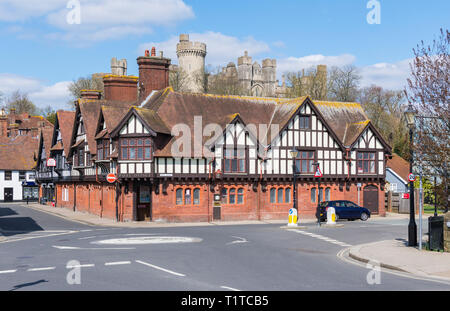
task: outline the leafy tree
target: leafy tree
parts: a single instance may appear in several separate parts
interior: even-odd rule
[[[47,119],[47,120],[53,124],[55,124],[56,120],[56,111],[49,105],[42,109],[41,108],[40,115],[41,115]]]
[[[327,79],[326,72],[317,70],[317,68],[312,67],[308,69],[296,72],[288,72],[286,75],[288,87],[287,93],[287,97],[291,98],[309,95],[314,99],[319,100],[327,100]]]

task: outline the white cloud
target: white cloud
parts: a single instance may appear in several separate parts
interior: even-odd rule
[[[255,56],[270,51],[269,45],[267,43],[254,39],[253,37],[239,38],[222,34],[223,33],[209,31],[204,33],[189,33],[190,41],[207,43],[207,49],[206,64],[214,66],[223,66],[232,61],[236,63],[238,57],[243,55],[246,50],[250,56]],[[158,51],[162,50],[167,57],[171,58],[173,63],[177,63],[176,46],[179,41],[179,36],[171,36],[168,40],[161,42],[150,42],[139,45],[138,50],[138,55],[143,55],[145,50],[150,50],[154,46]]]
[[[182,0],[78,0],[80,4],[80,24],[68,23],[67,18],[75,8],[68,6],[69,1],[57,0],[0,0],[0,21],[14,22],[27,20],[38,17],[53,27],[48,34],[43,34],[46,38],[71,42],[75,45],[96,41],[122,38],[131,35],[139,35],[151,33],[154,26],[172,26],[184,20],[194,18],[193,9]],[[34,31],[32,28],[27,31]],[[77,0],[72,1],[76,4]]]
[[[388,89],[395,89],[399,90],[404,88],[407,84],[406,80],[410,74],[410,69],[409,65],[412,61],[412,59],[407,59],[396,63],[379,63],[368,66],[361,67],[360,72],[362,79],[361,84],[363,87],[368,86],[375,84]]]
[[[329,67],[334,66],[338,66],[338,67],[352,64],[356,60],[355,56],[349,54],[345,54],[337,56],[326,56],[317,54],[301,57],[290,57],[278,60],[277,68],[277,72],[281,74],[287,72],[295,72],[312,67],[323,64]]]
[[[46,85],[38,79],[7,73],[0,73],[0,91],[7,99],[13,91],[19,90],[22,92],[27,93],[31,101],[39,108],[43,108],[49,105],[54,109],[68,109],[67,103],[71,97],[68,87],[71,81],[66,81],[58,82],[52,85]]]

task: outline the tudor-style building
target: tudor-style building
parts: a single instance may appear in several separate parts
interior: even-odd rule
[[[386,161],[391,155],[391,149],[367,117],[360,104],[316,101],[308,97],[291,99],[225,96],[174,92],[167,84],[166,73],[170,60],[154,56],[138,57],[141,94],[137,95],[137,76],[105,76],[105,98],[101,99],[96,91],[85,91],[77,102],[71,137],[68,141],[67,161],[71,166],[70,177],[56,180],[57,205],[88,212],[122,221],[209,221],[214,220],[285,219],[289,208],[293,205],[292,183],[294,162],[297,175],[297,203],[300,218],[314,215],[318,192],[322,200],[346,199],[369,208],[374,214],[384,214],[384,188],[386,172]],[[317,190],[318,180],[313,176],[318,162],[324,176],[320,180],[321,187]],[[115,173],[119,179],[114,185],[105,181],[108,173]],[[64,204],[60,199],[63,189],[68,189],[69,204]],[[290,151],[295,148],[299,151],[297,159],[292,159]]]

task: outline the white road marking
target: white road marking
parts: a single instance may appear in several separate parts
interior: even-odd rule
[[[153,268],[159,270],[172,274],[178,276],[185,277],[186,275],[163,268],[155,265],[138,260],[136,260],[136,262]]]
[[[62,250],[130,250],[137,249],[134,247],[129,247],[105,248],[86,248],[67,246],[59,246],[53,245],[52,247]]]
[[[109,244],[124,245],[134,245],[153,244],[157,244],[180,243],[187,243],[200,242],[203,240],[200,238],[187,237],[165,236],[140,236],[136,237],[118,238],[91,242],[93,244],[106,244],[111,245]]]
[[[55,267],[45,267],[41,268],[33,268],[26,270],[29,271],[44,271],[53,270],[57,268]]]
[[[226,286],[221,286],[221,288],[226,289],[233,291],[239,291],[241,290],[233,288]]]
[[[90,239],[95,238],[98,236],[90,236],[88,237],[78,238],[79,240]]]
[[[13,273],[17,271],[18,270],[3,270],[5,271],[0,271],[0,274]]]
[[[290,231],[298,233],[305,235],[322,240],[330,243],[344,247],[348,247],[352,246],[352,245],[336,240],[328,237],[303,231],[302,230],[292,229],[291,229],[287,231]]]
[[[14,238],[15,237],[10,237],[6,240],[1,242],[4,243],[13,242],[25,240],[40,238],[52,237],[53,236],[65,235],[70,234],[77,233],[80,231],[65,231],[67,232],[58,231],[61,233],[45,234],[45,231],[43,231],[40,235],[32,234],[24,234],[24,237],[20,237]]]
[[[241,243],[248,243],[249,241],[245,238],[234,236],[231,237],[236,238],[240,240],[236,240],[228,243],[226,245]]]
[[[94,264],[82,264],[80,265],[75,265],[67,266],[68,269],[75,268],[80,268],[93,267],[96,265]]]
[[[120,265],[131,264],[131,262],[129,261],[123,261],[119,262],[109,262],[105,263],[105,266]]]

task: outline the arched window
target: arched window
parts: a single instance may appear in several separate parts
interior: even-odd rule
[[[286,188],[285,191],[285,203],[290,203],[291,201],[291,190],[290,188]]]
[[[238,195],[237,199],[238,197],[237,203],[239,204],[243,204],[244,202],[244,190],[243,188],[239,188],[238,191]]]
[[[278,188],[277,199],[277,203],[283,203],[283,188]]]
[[[235,188],[231,188],[229,191],[229,204],[235,204],[236,202],[236,190]]]
[[[200,189],[196,188],[194,189],[193,198],[193,204],[195,205],[199,205],[200,203]]]
[[[325,189],[325,201],[330,201],[330,194],[331,190],[329,187]]]
[[[191,189],[185,189],[185,205],[190,205],[191,203]]]
[[[222,191],[221,196],[222,194],[222,201],[221,199],[222,204],[227,204],[228,200],[228,190],[227,188],[223,188]]]
[[[271,188],[270,191],[270,203],[276,203],[276,188]]]
[[[182,205],[183,203],[183,196],[182,189],[180,188],[176,190],[176,205]]]
[[[316,203],[317,197],[316,188],[311,188],[311,201],[312,203]]]

